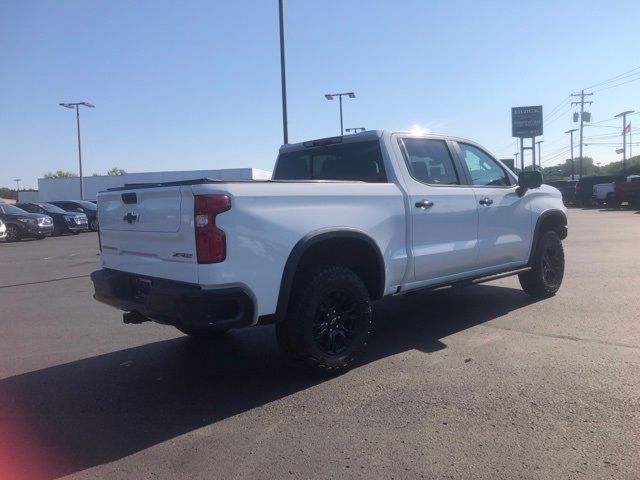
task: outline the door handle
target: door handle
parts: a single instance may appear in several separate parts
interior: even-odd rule
[[[479,204],[485,206],[489,206],[493,204],[493,200],[487,197],[485,197],[479,201]]]
[[[416,207],[424,209],[432,207],[434,204],[434,202],[429,200],[425,200],[427,199],[416,202],[415,205]]]

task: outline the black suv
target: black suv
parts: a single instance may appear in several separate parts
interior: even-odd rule
[[[54,227],[52,218],[48,215],[36,214],[27,212],[13,205],[0,203],[0,219],[5,223],[7,231],[6,241],[13,242],[29,237],[39,239],[43,239],[53,233]]]
[[[54,224],[54,229],[52,235],[56,236],[65,233],[72,233],[76,234],[88,230],[88,217],[83,213],[78,213],[68,212],[55,205],[43,202],[34,202],[30,203],[18,203],[16,206],[28,212],[43,214],[52,217]]]
[[[84,213],[88,219],[89,229],[92,231],[98,231],[97,205],[89,201],[79,200],[74,201],[55,201],[47,202],[57,206],[68,212],[78,213]]]
[[[576,186],[577,182],[576,180],[555,180],[553,181],[549,181],[545,183],[556,188],[561,192],[564,205],[574,203],[575,199]]]

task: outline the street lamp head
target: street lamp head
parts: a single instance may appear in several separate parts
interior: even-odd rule
[[[74,105],[73,105],[69,103],[60,103],[59,105],[66,108],[70,108],[70,109],[74,108]]]
[[[355,94],[354,92],[350,92],[346,94],[350,97],[348,98],[355,98]]]
[[[325,98],[328,100],[333,100],[334,96],[330,94],[325,94]]]
[[[88,102],[80,102],[80,106],[81,105],[91,108],[95,108],[96,107],[92,104]]]
[[[565,132],[563,133],[571,133],[579,130],[576,128],[574,129],[572,129]]]
[[[633,110],[629,110],[615,115],[616,118],[623,117],[623,116],[628,115],[635,112]]]

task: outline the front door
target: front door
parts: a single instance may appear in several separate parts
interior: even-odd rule
[[[476,196],[478,213],[478,237],[479,245],[478,268],[510,268],[527,262],[532,238],[532,216],[526,196],[520,197],[516,192],[517,186],[514,178],[494,159],[488,154],[474,145],[459,142],[457,150],[470,176]]]

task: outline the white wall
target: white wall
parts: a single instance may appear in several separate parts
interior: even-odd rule
[[[238,168],[232,169],[186,171],[129,173],[119,176],[92,176],[84,178],[84,200],[95,200],[98,192],[111,188],[121,187],[125,184],[140,183],[158,183],[205,178],[225,180],[267,180],[271,178],[271,172],[252,168]],[[76,200],[80,198],[79,178],[68,178],[50,179],[40,178],[38,182],[38,201],[65,200]]]
[[[37,191],[19,191],[18,194],[18,202],[21,203],[25,203],[36,202],[40,201],[39,198],[39,192]]]

